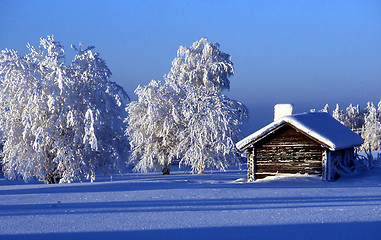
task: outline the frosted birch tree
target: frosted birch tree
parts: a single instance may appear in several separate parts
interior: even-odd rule
[[[99,58],[99,54],[93,51],[91,47],[84,50],[79,48],[73,61],[68,67],[64,63],[64,49],[51,35],[40,40],[40,50],[28,45],[30,53],[21,58],[15,50],[3,50],[0,54],[0,127],[3,132],[3,138],[4,146],[2,154],[3,171],[10,180],[21,176],[26,182],[30,177],[35,177],[47,183],[68,182],[80,180],[84,177],[94,180],[96,169],[106,172],[116,168],[119,162],[125,157],[127,140],[124,136],[123,121],[125,117],[124,108],[128,97],[122,88],[109,80],[111,73],[103,59]]]
[[[230,165],[236,163],[239,159],[239,154],[234,144],[239,140],[239,127],[243,118],[247,116],[246,108],[240,103],[230,99],[224,95],[219,91],[206,91],[205,89],[189,86],[187,89],[187,94],[182,107],[182,116],[183,125],[187,126],[183,131],[182,136],[179,142],[179,147],[182,153],[180,164],[191,167],[193,172],[201,173],[206,169],[215,168],[223,170]]]
[[[138,101],[133,101],[127,106],[128,114],[126,121],[128,126],[126,132],[129,137],[131,148],[130,162],[135,166],[134,170],[144,172],[159,168],[163,168],[163,173],[167,173],[169,164],[178,156],[178,145],[180,134],[181,133],[179,115],[177,107],[177,95],[171,88],[158,82],[153,80],[146,86],[139,86],[135,91],[138,97]]]
[[[217,43],[208,42],[206,37],[194,43],[190,48],[180,47],[177,58],[173,60],[171,70],[165,77],[165,84],[153,80],[148,86],[138,88],[135,92],[139,97],[138,101],[130,103],[127,109],[129,113],[127,120],[128,125],[127,132],[130,139],[132,154],[131,160],[135,165],[135,171],[147,171],[160,167],[164,169],[163,173],[167,173],[169,166],[174,160],[178,160],[180,165],[190,166],[194,172],[201,173],[206,168],[212,168],[223,169],[238,160],[239,154],[234,144],[237,139],[241,122],[243,118],[247,117],[247,110],[243,105],[222,95],[222,91],[230,87],[229,77],[233,75],[233,65],[229,55],[220,51]]]
[[[219,44],[217,43],[210,42],[205,38],[203,38],[198,41],[194,42],[192,46],[189,48],[182,46],[179,49],[177,53],[177,58],[174,59],[172,63],[172,68],[165,78],[167,84],[173,84],[177,86],[184,86],[184,84],[190,84],[198,89],[201,88],[207,91],[222,91],[230,88],[230,82],[229,77],[234,74],[234,70],[230,55],[219,50]]]

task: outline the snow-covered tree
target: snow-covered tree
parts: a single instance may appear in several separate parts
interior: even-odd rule
[[[190,166],[194,172],[200,173],[206,168],[214,168],[223,169],[237,160],[239,155],[237,150],[234,146],[242,119],[246,116],[247,110],[243,105],[224,96],[222,90],[229,89],[230,83],[228,77],[233,74],[233,65],[229,55],[220,51],[218,43],[210,43],[204,38],[194,43],[190,48],[180,47],[177,58],[173,61],[171,70],[165,77],[165,84],[153,81],[147,86],[138,88],[135,92],[139,97],[138,101],[130,103],[127,109],[129,113],[127,120],[128,126],[127,130],[132,150],[131,161],[136,165],[135,170],[142,171],[152,170],[158,167],[164,168],[163,173],[167,172],[167,167],[175,160],[179,160],[179,164]]]
[[[356,130],[361,128],[364,122],[363,117],[364,113],[360,111],[359,105],[354,106],[351,104],[346,108],[346,112],[340,109],[338,104],[336,104],[336,108],[333,112],[332,116],[337,120],[352,130]]]
[[[381,147],[381,124],[378,118],[377,110],[372,102],[368,102],[367,107],[365,110],[366,114],[364,120],[364,125],[362,126],[362,130],[361,135],[364,139],[364,142],[360,149],[364,151],[375,150],[379,150]]]
[[[181,157],[180,164],[190,166],[194,172],[201,173],[206,169],[211,168],[223,169],[239,160],[239,156],[235,144],[239,138],[238,134],[242,119],[246,117],[247,111],[245,107],[240,103],[230,99],[224,95],[219,91],[207,91],[202,88],[197,88],[189,85],[186,89],[187,93],[182,106],[182,126],[187,126],[183,131],[179,144],[181,149]]]
[[[103,59],[99,58],[99,54],[93,51],[91,47],[84,50],[79,49],[72,63],[68,67],[64,63],[64,49],[51,35],[46,38],[41,38],[39,51],[28,44],[30,53],[21,58],[15,50],[3,50],[0,54],[0,127],[3,132],[3,138],[4,146],[2,154],[3,171],[10,180],[21,176],[26,182],[30,177],[35,177],[48,183],[79,181],[84,177],[94,179],[96,169],[106,172],[116,168],[119,162],[125,157],[127,140],[124,135],[123,119],[126,117],[124,109],[128,96],[120,86],[109,80],[111,73]]]
[[[363,117],[362,117],[360,112],[359,105],[353,106],[351,103],[346,110],[346,112],[344,115],[344,117],[343,122],[344,120],[344,125],[351,129],[352,130],[360,129],[363,123]]]
[[[153,170],[159,167],[167,167],[178,154],[178,145],[181,129],[179,129],[179,115],[177,107],[177,95],[173,90],[157,81],[152,81],[146,86],[139,86],[135,91],[138,97],[138,101],[133,101],[127,106],[128,116],[126,120],[128,126],[126,132],[130,139],[131,151],[130,162],[135,166],[135,170],[145,172],[148,170]]]
[[[336,107],[334,111],[333,112],[332,117],[335,118],[335,119],[343,124],[344,124],[344,111],[340,109],[339,104],[336,104]]]

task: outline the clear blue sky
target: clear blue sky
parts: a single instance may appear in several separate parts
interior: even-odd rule
[[[321,109],[328,102],[332,111],[337,102],[344,108],[351,103],[360,104],[363,108],[368,100],[378,102],[381,96],[381,0],[291,0],[277,1],[273,0],[229,1],[206,0],[202,1],[185,1],[69,0],[62,1],[48,0],[0,0],[0,49],[8,48],[18,50],[21,56],[27,52],[26,43],[37,46],[40,37],[54,34],[56,39],[62,43],[70,54],[70,44],[82,42],[86,45],[94,45],[96,49],[106,61],[113,74],[112,80],[123,86],[130,96],[135,100],[134,89],[139,85],[145,85],[152,79],[160,80],[168,71],[180,45],[188,46],[202,37],[207,37],[211,41],[220,43],[221,50],[231,55],[235,68],[235,75],[231,80],[231,89],[227,94],[232,98],[240,101],[249,107],[251,119],[244,128],[245,134],[255,130],[271,121],[273,113],[273,104],[293,102],[297,112],[307,111],[311,108]]]

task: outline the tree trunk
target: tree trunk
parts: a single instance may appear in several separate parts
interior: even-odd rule
[[[60,182],[61,178],[60,174],[58,172],[57,174],[57,169],[54,169],[54,171],[50,172],[43,181],[47,184],[56,184]]]
[[[163,175],[169,175],[170,173],[170,167],[168,163],[165,163],[162,170]]]

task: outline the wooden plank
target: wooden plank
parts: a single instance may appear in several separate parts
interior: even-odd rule
[[[266,169],[263,169],[259,170],[254,174],[260,173],[264,173],[268,172],[273,173],[295,173],[306,174],[304,173],[311,174],[321,174],[322,172],[321,168],[311,169],[306,169],[288,168],[270,168]]]

